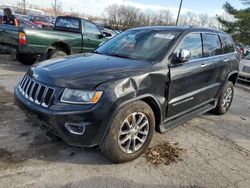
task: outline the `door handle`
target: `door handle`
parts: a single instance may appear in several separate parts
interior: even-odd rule
[[[224,59],[224,62],[228,62],[230,60],[228,59]]]
[[[208,64],[201,64],[201,68],[205,68],[206,67],[210,65]]]

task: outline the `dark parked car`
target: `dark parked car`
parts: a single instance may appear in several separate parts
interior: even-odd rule
[[[219,30],[175,27],[144,27],[125,31],[111,39],[99,47],[95,52],[66,57],[60,60],[51,60],[32,66],[15,89],[15,103],[26,112],[27,116],[45,127],[51,132],[72,145],[88,147],[98,145],[106,156],[117,162],[124,162],[132,160],[141,155],[148,146],[155,130],[162,133],[198,115],[211,110],[218,114],[223,114],[228,111],[233,99],[234,88],[238,75],[239,58],[235,50],[233,42],[229,35]]]
[[[239,68],[239,79],[243,81],[250,82],[250,55],[249,53],[246,57],[241,60]]]

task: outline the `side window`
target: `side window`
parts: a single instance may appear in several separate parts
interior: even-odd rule
[[[58,17],[55,24],[56,27],[62,27],[72,29],[80,29],[80,27],[79,20],[74,18],[60,17]]]
[[[230,53],[235,51],[234,46],[231,40],[228,36],[224,35],[220,35],[221,40],[222,44],[223,53]]]
[[[93,34],[96,35],[100,35],[101,34],[99,30],[96,25],[90,22],[86,21],[82,22],[84,23],[84,29],[85,33]]]
[[[204,53],[204,57],[208,57],[222,54],[222,48],[220,40],[218,35],[214,34],[210,34],[207,33],[203,34],[203,39]]]
[[[183,41],[179,47],[178,47],[177,51],[178,53],[180,49],[190,50],[189,51],[191,52],[191,58],[190,58],[191,60],[195,59],[202,58],[202,47],[201,34],[197,33],[191,33],[193,34],[189,34]]]

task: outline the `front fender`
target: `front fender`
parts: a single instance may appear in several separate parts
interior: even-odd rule
[[[106,125],[100,136],[102,138],[101,141],[105,138],[110,128],[112,121],[119,110],[123,107],[132,101],[141,100],[148,102],[144,99],[149,99],[153,101],[155,110],[151,105],[153,111],[158,113],[156,114],[158,119],[157,123],[161,123],[165,117],[167,100],[166,93],[166,88],[168,85],[168,77],[163,74],[158,72],[159,73],[153,72],[155,73],[148,73],[137,76],[122,79],[117,81],[109,82],[98,85],[97,90],[103,90],[105,94],[104,95],[103,101],[106,101],[107,109],[109,109],[107,120],[103,123]]]

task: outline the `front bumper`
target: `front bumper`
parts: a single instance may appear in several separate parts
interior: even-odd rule
[[[45,108],[34,103],[26,99],[20,92],[18,88],[15,88],[15,104],[21,108],[25,113],[27,117],[37,124],[45,126],[48,130],[57,136],[62,138],[66,142],[71,145],[85,147],[89,147],[97,145],[101,142],[106,134],[108,129],[109,121],[107,114],[109,110],[108,107],[103,104],[97,105],[91,109],[85,110],[87,109],[80,110],[70,111],[62,109],[56,111],[49,108]],[[84,124],[84,130],[83,134],[79,135],[78,134],[74,134],[67,129],[65,125],[69,123],[76,124]],[[69,106],[66,108],[69,109]]]
[[[239,78],[238,79],[243,81],[250,82],[250,73],[246,73],[241,71],[239,73]]]

